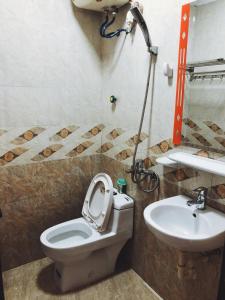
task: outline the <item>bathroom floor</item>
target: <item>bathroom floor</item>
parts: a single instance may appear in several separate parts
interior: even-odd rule
[[[52,278],[53,266],[52,262],[47,257],[27,264],[5,272],[3,274],[3,279],[5,296],[5,300],[24,300],[39,299],[43,300],[47,299],[86,300],[112,300],[116,299],[123,300],[161,300],[145,283],[135,272],[131,269],[115,275],[98,283],[76,292],[73,292],[62,295],[56,289]]]

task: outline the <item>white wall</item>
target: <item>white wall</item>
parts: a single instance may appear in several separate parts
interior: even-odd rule
[[[67,122],[78,122],[83,121],[83,115],[77,112],[85,111],[85,115],[88,120],[96,120],[97,105],[93,100],[99,101],[101,82],[101,75],[100,38],[95,32],[99,22],[96,14],[78,11],[74,9],[70,0],[36,0],[32,1],[20,0],[2,0],[0,7],[0,103],[0,126],[49,125],[54,125]]]
[[[127,35],[125,42],[123,34],[119,39],[109,40],[104,40],[102,45],[103,69],[103,103],[105,120],[114,124],[114,126],[125,128],[133,128],[137,130],[140,118],[146,81],[149,58],[140,28],[138,27],[134,35]],[[160,141],[172,137],[175,100],[176,78],[176,73],[179,41],[181,4],[186,1],[170,1],[166,0],[156,1],[152,1],[144,0],[144,16],[149,28],[153,43],[159,47],[159,53],[156,65],[154,94],[153,105],[153,122],[151,130],[151,144],[155,144]],[[163,74],[163,62],[167,62],[174,67],[174,76],[173,81],[169,83],[167,78]],[[115,112],[107,101],[110,94],[115,94],[119,99]],[[150,94],[146,114],[144,131],[149,133],[149,124]],[[125,21],[121,18],[116,24],[119,26]],[[127,11],[124,9],[123,17]]]
[[[75,9],[71,0],[34,0],[30,1],[24,0],[0,0],[0,7],[0,132],[8,131],[0,137],[0,157],[16,146],[11,142],[25,131],[37,126],[46,129],[37,138],[22,145],[26,151],[21,162],[26,162],[52,143],[49,139],[59,130],[66,126],[73,125],[79,126],[80,130],[77,136],[70,136],[69,147],[64,139],[62,142],[61,157],[77,145],[77,141],[82,140],[81,135],[99,123],[99,117],[101,90],[101,56],[100,37],[98,33],[99,21],[99,15],[96,13]],[[15,163],[20,162],[20,158],[16,158]]]
[[[13,164],[25,163],[53,143],[51,138],[57,131],[69,125],[75,125],[80,127],[77,131],[58,143],[63,147],[50,157],[56,159],[65,158],[67,153],[88,139],[82,135],[97,124],[106,124],[105,135],[113,128],[121,128],[127,133],[116,143],[123,143],[137,132],[144,96],[149,58],[143,36],[139,28],[125,39],[124,34],[111,40],[101,39],[98,33],[102,17],[96,13],[75,9],[70,0],[36,0],[30,1],[2,0],[0,7],[0,147],[0,165],[2,156],[16,146],[11,142],[24,132],[35,126],[42,127],[46,130],[33,140],[22,145],[26,153],[16,158]],[[143,131],[150,136],[142,146],[148,147],[161,141],[172,137],[175,98],[177,59],[180,28],[180,21],[181,5],[187,1],[180,0],[169,0],[152,1],[144,0],[144,15],[154,44],[159,47],[159,53],[156,65],[153,104],[153,117],[151,126],[149,116],[151,95],[149,94],[148,103]],[[174,68],[174,78],[170,83],[163,73],[163,62],[169,62]],[[86,153],[96,153],[100,142],[100,134],[88,140],[94,143]],[[119,11],[116,27],[122,27],[127,11],[126,7]],[[108,101],[110,95],[116,95],[119,99],[115,109]],[[116,147],[113,156],[117,152]],[[104,134],[102,141],[106,138]]]

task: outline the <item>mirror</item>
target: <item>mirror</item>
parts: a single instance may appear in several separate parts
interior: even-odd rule
[[[208,150],[225,153],[225,19],[224,15],[225,11],[225,0],[198,0],[190,4],[184,5],[182,9],[180,42],[178,64],[177,94],[176,99],[176,108],[174,124],[174,144],[181,144]]]

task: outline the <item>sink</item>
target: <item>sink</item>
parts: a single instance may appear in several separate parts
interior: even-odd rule
[[[181,195],[155,202],[146,207],[144,211],[144,219],[148,228],[158,239],[171,246],[183,251],[198,252],[210,251],[224,246],[225,236],[225,214],[207,206],[206,210],[197,210],[195,205],[188,207],[187,202],[191,198]]]

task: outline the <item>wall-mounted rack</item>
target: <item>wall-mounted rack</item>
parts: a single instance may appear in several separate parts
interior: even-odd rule
[[[172,153],[168,155],[168,158],[176,163],[184,165],[190,167],[213,174],[221,176],[225,176],[225,163],[224,161],[216,160],[199,156],[194,155],[189,153],[179,152],[175,152],[177,153]]]
[[[169,155],[157,159],[157,163],[158,163],[166,167],[177,168],[178,168],[183,165],[189,167],[203,171],[213,174],[221,176],[225,176],[225,162],[220,160],[216,160],[200,156],[194,155],[196,154],[181,152],[175,152],[168,154]]]
[[[190,63],[187,64],[186,69],[187,75],[191,76],[190,77],[190,81],[197,79],[208,79],[219,78],[223,79],[224,76],[225,78],[225,70],[204,71],[200,72],[195,72],[195,68],[206,67],[212,66],[225,65],[225,59],[223,58],[220,58],[212,60],[201,61]]]
[[[223,161],[209,158],[200,156],[194,154],[182,152],[176,152],[169,154],[167,157],[165,156],[160,159],[157,159],[157,162],[162,165],[166,167],[177,168],[181,165],[182,165],[203,171],[213,174],[221,176],[225,176],[225,162]]]
[[[223,79],[225,76],[225,70],[222,70],[218,71],[202,72],[197,72],[190,74],[190,81],[192,81],[198,79],[211,79],[218,78]]]

